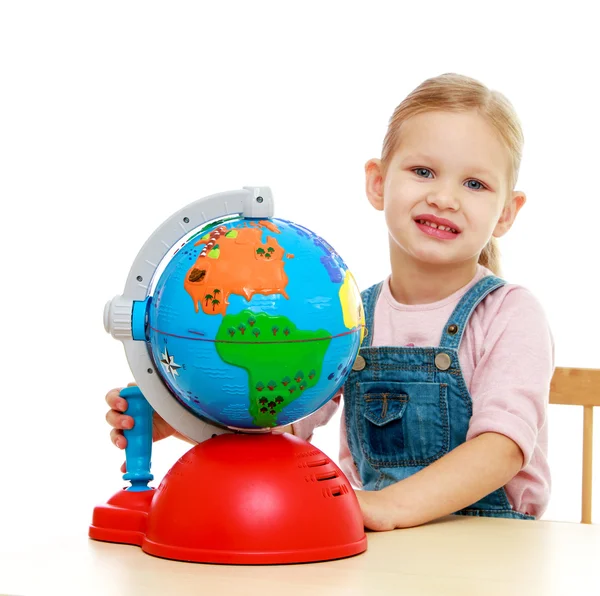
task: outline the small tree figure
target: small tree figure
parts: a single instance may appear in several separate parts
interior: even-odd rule
[[[277,387],[277,383],[273,380],[270,380],[267,386],[270,391],[272,391]]]
[[[262,382],[258,382],[256,385],[256,390],[260,392],[264,390],[264,384]]]
[[[288,336],[290,333],[290,332],[289,328],[285,327],[283,331],[284,335]]]
[[[277,396],[275,401],[276,401],[277,404],[281,404],[284,400],[282,396]]]
[[[214,311],[216,306],[220,304],[220,301],[216,298],[212,300],[212,304],[213,308],[211,309]]]
[[[287,376],[282,380],[282,384],[285,386],[287,386],[291,381],[290,377],[288,376]]]
[[[266,250],[268,250],[268,253],[272,254],[274,252],[274,248],[272,247],[270,247]]]
[[[254,316],[250,316],[248,319],[248,323],[252,328],[256,322],[256,320]]]
[[[228,332],[231,337],[234,337],[236,330],[235,328],[231,327],[229,329],[228,327]]]
[[[243,336],[247,327],[242,323],[239,324],[238,328]]]
[[[255,335],[255,336],[257,339],[260,334],[260,329],[256,328],[251,332]]]
[[[279,331],[279,327],[277,326],[273,326],[272,328],[272,332],[275,337],[278,331]]]
[[[311,380],[316,376],[316,372],[313,368],[309,373],[308,377],[309,377],[310,381]]]
[[[263,256],[265,253],[264,249],[259,247],[256,251],[256,252],[259,256]]]
[[[214,289],[213,292],[214,297],[216,297],[222,292],[218,289]]]
[[[266,253],[265,256],[265,258],[270,259],[271,257],[271,253]]]
[[[294,377],[297,383],[301,383],[300,382],[304,377],[304,375],[302,371],[298,371]]]
[[[204,298],[205,298],[205,306],[208,306],[208,302],[213,299],[213,295],[210,294],[206,294]]]

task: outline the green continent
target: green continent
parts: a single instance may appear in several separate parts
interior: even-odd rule
[[[245,310],[239,313],[225,316],[216,336],[216,350],[223,361],[247,370],[249,376],[250,414],[256,427],[273,427],[278,425],[277,418],[282,409],[301,396],[303,392],[315,385],[319,379],[325,354],[331,341],[331,334],[324,330],[308,331],[299,329],[287,317],[270,315]]]

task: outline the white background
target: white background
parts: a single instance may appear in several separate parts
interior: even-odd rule
[[[545,306],[556,340],[556,364],[599,368],[597,301],[597,239],[600,222],[598,176],[600,122],[597,95],[598,33],[587,11],[592,3],[460,2],[304,2],[46,2],[5,2],[0,10],[0,128],[1,358],[3,375],[0,444],[0,530],[19,542],[36,533],[47,536],[86,531],[94,505],[104,501],[122,485],[119,469],[123,454],[109,443],[104,393],[131,380],[122,346],[103,331],[102,314],[105,302],[121,291],[134,257],[152,231],[177,209],[205,195],[249,185],[271,185],[278,215],[305,225],[326,238],[344,258],[363,289],[388,273],[386,232],[382,216],[367,204],[363,186],[363,164],[379,154],[388,118],[404,96],[426,78],[450,71],[467,74],[507,94],[523,121],[526,143],[519,188],[527,192],[529,201],[502,245],[505,277],[528,286]],[[550,408],[550,461],[554,476],[554,491],[546,519],[579,520],[582,413],[577,408]],[[187,446],[170,439],[154,448],[154,473],[159,480]],[[318,432],[315,442],[334,458],[337,454],[337,423]],[[600,520],[600,469],[596,463],[595,522]],[[600,462],[600,434],[596,431],[596,462]]]

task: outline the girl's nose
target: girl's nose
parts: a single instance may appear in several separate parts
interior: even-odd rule
[[[459,209],[460,203],[455,193],[449,186],[444,186],[430,192],[426,199],[427,204],[436,207],[441,210],[451,210],[455,211]]]

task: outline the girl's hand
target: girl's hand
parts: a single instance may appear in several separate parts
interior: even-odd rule
[[[294,435],[293,426],[294,425],[290,424],[285,426],[274,428],[271,431],[272,434],[281,434],[286,433]]]
[[[386,498],[386,494],[380,491],[372,491],[356,490],[355,493],[359,502],[363,518],[365,528],[376,531],[388,531],[396,528],[394,520],[394,506]]]
[[[128,405],[127,400],[119,395],[122,388],[116,388],[111,390],[107,393],[105,398],[107,403],[111,409],[107,412],[106,417],[107,422],[112,428],[110,433],[111,441],[120,449],[125,449],[127,445],[127,440],[123,434],[123,430],[128,430],[134,427],[134,418],[123,413],[127,409]],[[176,434],[175,429],[171,426],[154,411],[153,418],[153,440],[154,442]],[[124,463],[121,467],[122,472],[126,471]],[[129,383],[128,386],[134,386],[136,383]]]

